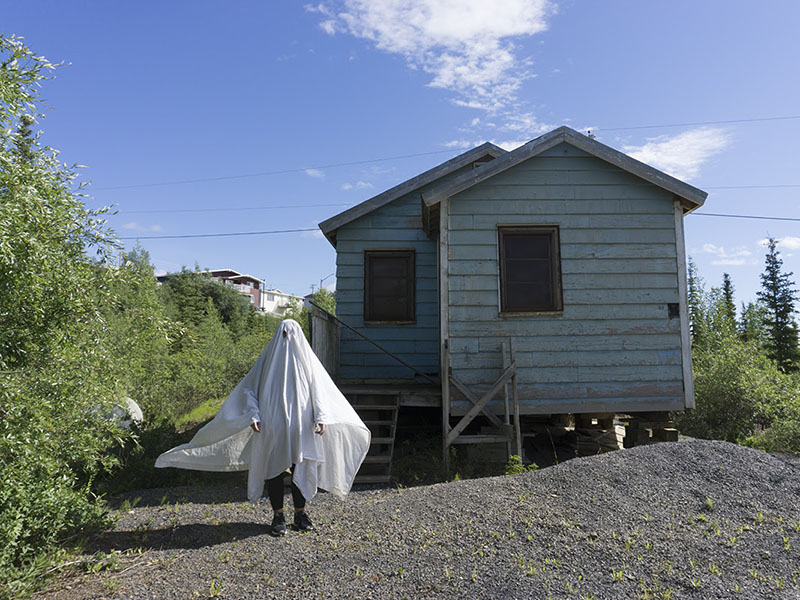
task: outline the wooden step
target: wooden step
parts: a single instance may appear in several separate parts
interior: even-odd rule
[[[371,441],[372,444],[392,444],[393,446],[394,438],[394,437],[373,437]]]
[[[384,475],[357,475],[354,481],[355,484],[389,483],[391,480],[391,476],[388,474]]]
[[[388,462],[388,463],[392,462],[392,457],[387,454],[385,455],[376,454],[372,456],[367,456],[364,460],[364,464],[371,463],[384,463]]]
[[[460,435],[451,443],[456,444],[466,444],[489,443],[507,443],[512,439],[508,436],[493,434],[480,434],[478,435]]]
[[[391,468],[399,407],[399,392],[387,389],[375,390],[366,390],[362,389],[346,389],[345,394],[352,407],[371,431],[372,436],[370,449],[355,479],[355,483],[387,483],[391,481]]]

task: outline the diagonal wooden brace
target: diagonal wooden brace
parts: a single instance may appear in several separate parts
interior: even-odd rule
[[[479,398],[460,381],[451,372],[449,375],[451,381],[458,390],[474,405],[478,404]],[[503,424],[500,419],[487,404],[482,410],[483,414],[496,426],[501,427]]]
[[[448,433],[446,443],[447,446],[451,445],[454,441],[472,421],[483,410],[486,405],[514,375],[516,368],[515,363],[512,363],[503,373],[488,392],[481,397],[477,402]]]

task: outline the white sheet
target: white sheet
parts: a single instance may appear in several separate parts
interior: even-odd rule
[[[308,344],[298,323],[291,319],[281,323],[272,339],[250,371],[231,393],[213,420],[200,429],[190,442],[170,450],[158,457],[155,467],[172,467],[211,471],[227,471],[248,470],[248,499],[255,503],[262,497],[265,480],[277,476],[292,465],[296,465],[293,480],[308,501],[320,488],[342,497],[350,491],[355,476],[369,449],[370,432],[338,389]],[[315,423],[326,424],[323,436],[314,433]],[[262,432],[255,433],[249,425],[256,421],[261,421]]]

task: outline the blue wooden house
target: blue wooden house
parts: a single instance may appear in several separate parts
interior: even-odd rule
[[[567,127],[561,127],[510,152],[488,143],[469,151],[319,224],[337,252],[337,315],[345,325],[339,329],[334,370],[338,382],[352,398],[380,393],[396,396],[399,405],[416,403],[441,406],[444,444],[473,442],[521,439],[520,422],[528,415],[580,415],[604,419],[619,413],[656,421],[654,416],[693,407],[683,216],[702,205],[708,194]],[[496,426],[497,434],[467,434],[476,416]]]

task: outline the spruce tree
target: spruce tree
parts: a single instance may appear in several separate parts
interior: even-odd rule
[[[708,333],[708,320],[706,296],[704,288],[704,283],[697,270],[696,264],[690,259],[688,265],[688,306],[691,336],[692,346],[695,347],[701,346],[706,340]]]
[[[777,241],[773,238],[769,238],[764,272],[761,276],[762,290],[758,292],[758,297],[765,305],[767,311],[765,322],[768,336],[766,346],[768,356],[776,360],[780,368],[785,372],[796,369],[799,356],[798,347],[798,330],[793,315],[795,302],[798,298],[794,282],[790,279],[793,273],[782,273],[783,262],[777,249]]]
[[[723,273],[723,284],[722,288],[723,302],[722,311],[725,317],[729,319],[732,323],[736,323],[736,307],[733,299],[734,293],[734,287],[731,281],[729,273]]]
[[[761,299],[747,303],[742,303],[741,312],[741,316],[738,323],[740,338],[746,342],[752,341],[757,343],[762,346],[766,346],[767,334],[765,324],[767,313],[766,307]]]

